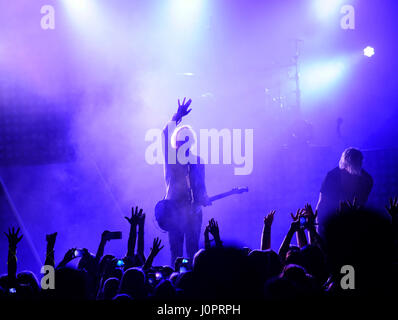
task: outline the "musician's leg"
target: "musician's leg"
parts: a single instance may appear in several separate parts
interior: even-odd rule
[[[168,231],[171,256],[171,267],[174,267],[174,264],[177,257],[182,257],[183,255],[183,250],[184,234],[182,231],[178,230]]]
[[[202,221],[202,212],[200,209],[200,211],[196,213],[192,213],[190,216],[189,223],[187,224],[186,241],[186,245],[188,257],[192,263],[195,254],[199,249],[199,243]]]

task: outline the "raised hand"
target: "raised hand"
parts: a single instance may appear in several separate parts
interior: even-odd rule
[[[143,214],[143,208],[139,209],[138,206],[136,206],[134,211],[134,206],[132,209],[132,213],[131,218],[125,217],[126,220],[133,226],[137,226],[140,222],[145,220],[145,214]]]
[[[149,270],[151,267],[154,259],[157,255],[164,247],[165,246],[161,246],[161,240],[157,237],[156,237],[153,242],[153,245],[151,249],[150,253],[143,266],[143,270]]]
[[[394,197],[389,199],[389,206],[387,206],[385,207],[388,213],[393,217],[398,217],[398,197]]]
[[[8,229],[8,233],[3,232],[5,234],[7,238],[9,243],[9,247],[15,249],[17,245],[21,240],[23,237],[22,233],[19,237],[20,228],[19,227],[15,233],[15,231],[14,227]]]
[[[356,198],[355,197],[351,203],[349,200],[342,202],[340,202],[340,211],[357,211],[359,208],[360,207],[358,203]]]
[[[308,226],[312,227],[312,226],[316,225],[316,220],[318,213],[316,210],[315,213],[314,213],[312,208],[310,204],[306,204],[304,210],[304,215],[307,219],[308,223]]]
[[[206,232],[211,233],[214,238],[215,243],[217,247],[221,247],[222,245],[222,243],[220,237],[218,223],[212,218],[209,222],[209,223],[205,231]]]
[[[209,225],[208,226],[210,234],[212,234],[215,240],[220,238],[219,231],[218,223],[213,218],[209,221]]]
[[[273,210],[264,217],[264,224],[261,239],[261,250],[267,250],[271,248],[271,228],[273,221],[275,212],[277,211]]]
[[[164,247],[165,246],[161,246],[161,242],[160,238],[156,237],[153,242],[153,245],[151,249],[151,255],[153,255],[155,257]]]
[[[181,121],[182,118],[187,115],[192,111],[192,109],[188,109],[192,101],[190,98],[187,102],[185,96],[183,100],[183,102],[182,100],[182,104],[178,98],[178,109],[176,113],[173,118],[173,120],[178,122]]]
[[[47,246],[46,250],[46,254],[45,265],[50,265],[54,267],[55,262],[54,259],[54,248],[56,240],[57,234],[57,232],[54,233],[46,235]]]
[[[305,209],[297,209],[295,216],[292,212],[291,214],[291,218],[292,216],[293,222],[291,224],[291,229],[294,231],[298,231],[300,228],[300,217],[304,215]]]
[[[264,224],[267,228],[271,228],[273,222],[274,216],[274,215],[276,212],[277,211],[273,210],[264,217]]]
[[[54,233],[46,235],[46,239],[47,243],[48,246],[53,248],[55,245],[57,234],[57,232]]]
[[[64,256],[63,261],[67,263],[68,262],[74,259],[75,257],[75,253],[74,255],[76,248],[72,248],[70,249],[66,252]]]

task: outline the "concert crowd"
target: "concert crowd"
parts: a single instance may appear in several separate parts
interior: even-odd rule
[[[62,261],[54,262],[54,252],[58,238],[62,238],[62,233],[49,234],[43,238],[47,243],[45,265],[53,267],[54,278],[49,277],[50,272],[40,281],[32,271],[18,271],[17,247],[19,242],[25,240],[19,229],[11,227],[5,234],[9,242],[8,261],[8,273],[0,276],[0,300],[132,300],[159,300],[182,301],[230,299],[257,300],[312,299],[318,298],[325,299],[336,297],[388,296],[398,285],[398,198],[391,199],[384,210],[377,211],[360,206],[354,202],[342,202],[339,209],[325,221],[321,233],[317,221],[317,214],[308,204],[294,214],[286,235],[278,251],[271,249],[272,222],[279,214],[273,211],[264,217],[263,233],[259,236],[259,248],[240,248],[222,245],[222,226],[211,218],[204,230],[204,243],[191,261],[178,256],[174,265],[160,266],[156,264],[156,256],[164,247],[158,237],[154,239],[148,256],[144,255],[145,212],[137,207],[132,209],[132,214],[125,219],[130,225],[126,256],[117,258],[106,250],[106,245],[114,235],[108,231],[103,231],[97,252],[93,254],[86,249],[72,248],[66,252]],[[74,259],[79,259],[77,267],[71,267],[70,262]],[[297,239],[297,245],[290,244],[295,235]]]

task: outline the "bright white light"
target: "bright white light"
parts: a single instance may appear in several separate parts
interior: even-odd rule
[[[85,15],[89,15],[95,8],[94,4],[95,0],[64,0],[62,1],[65,7],[70,11],[76,13],[80,13]]]
[[[375,51],[373,47],[367,46],[364,50],[364,55],[370,58],[371,57],[375,54]]]
[[[91,0],[64,0],[65,4],[69,6],[70,8],[74,8],[76,10],[85,10],[89,9],[89,7],[93,1]]]
[[[171,0],[170,8],[171,10],[171,18],[173,22],[176,27],[189,27],[196,23],[201,14],[203,10],[205,0]]]
[[[180,75],[189,77],[193,77],[195,74],[191,72],[186,72],[182,73],[177,73],[177,75]]]
[[[328,18],[334,14],[335,14],[339,13],[340,9],[340,5],[342,5],[342,0],[314,0],[314,9],[318,18],[322,20]]]
[[[333,89],[333,88],[342,77],[344,74],[346,68],[346,64],[344,59],[336,59],[338,60],[327,61],[305,66],[302,68],[301,75],[301,88],[303,95],[310,99],[317,97],[324,94]]]
[[[79,28],[96,28],[100,24],[98,8],[97,4],[95,0],[63,0],[62,3],[75,25]]]

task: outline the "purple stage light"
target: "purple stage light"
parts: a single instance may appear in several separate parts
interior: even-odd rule
[[[364,50],[364,55],[370,58],[371,57],[375,54],[375,51],[373,47],[369,46],[367,46]]]

